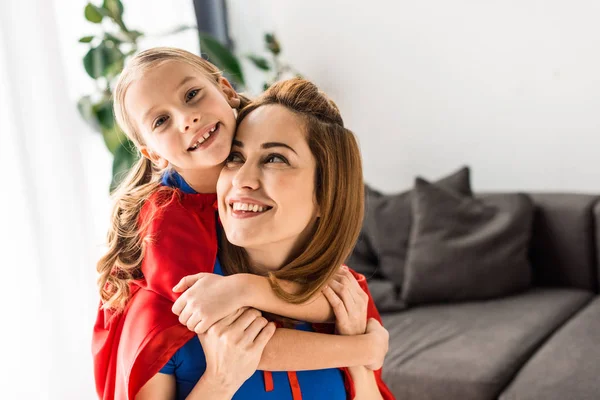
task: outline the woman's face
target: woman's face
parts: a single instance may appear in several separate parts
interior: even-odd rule
[[[128,89],[125,98],[125,107],[131,120],[142,136],[146,144],[140,151],[158,165],[164,167],[169,164],[180,172],[212,167],[221,164],[228,155],[236,124],[232,106],[238,102],[236,93],[224,78],[218,85],[197,69],[190,65],[179,61],[168,61],[145,73],[142,78],[134,81]]]
[[[285,254],[283,258],[288,258],[304,244],[312,232],[319,213],[315,195],[315,159],[308,145],[302,119],[281,105],[266,105],[258,108],[245,117],[239,126],[232,146],[231,153],[219,178],[217,186],[219,213],[226,235],[230,242],[247,250],[252,258],[252,250],[273,252],[273,256]]]

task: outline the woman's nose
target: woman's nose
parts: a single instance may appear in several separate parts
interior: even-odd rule
[[[259,188],[260,184],[260,179],[259,175],[260,173],[256,167],[251,165],[251,164],[247,162],[239,168],[234,175],[232,183],[235,188],[240,189],[246,189],[255,190]]]

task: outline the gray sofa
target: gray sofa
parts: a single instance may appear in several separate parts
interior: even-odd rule
[[[579,194],[529,194],[534,206],[529,253],[533,281],[528,289],[509,295],[486,300],[405,306],[399,298],[399,288],[381,275],[378,255],[374,251],[364,252],[369,240],[363,232],[348,265],[367,275],[371,292],[381,312],[384,323],[390,334],[390,349],[384,365],[384,379],[398,399],[522,400],[531,399],[557,400],[600,399],[600,252],[600,205],[598,196]],[[380,197],[379,193],[368,191],[366,219],[370,218],[369,197]],[[378,229],[376,220],[369,229]]]

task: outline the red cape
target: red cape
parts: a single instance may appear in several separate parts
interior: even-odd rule
[[[215,194],[183,194],[180,190],[158,191],[146,201],[140,215],[140,227],[148,220],[149,225],[142,235],[148,239],[142,265],[143,279],[131,285],[132,295],[124,312],[117,315],[109,310],[99,309],[93,333],[93,352],[96,389],[100,399],[133,399],[142,386],[161,369],[179,348],[196,335],[178,322],[177,316],[172,313],[171,308],[178,295],[171,290],[184,276],[201,272],[213,272],[217,252]]]
[[[172,288],[185,276],[202,272],[213,272],[217,251],[215,202],[216,194],[184,194],[178,190],[159,192],[150,197],[143,207],[140,216],[140,226],[150,221],[142,236],[148,238],[142,266],[144,278],[131,284],[132,295],[125,310],[119,314],[100,308],[94,328],[92,345],[96,388],[99,398],[105,400],[134,399],[139,390],[171,359],[175,352],[196,335],[180,323],[170,309],[179,295],[172,292]],[[370,294],[365,277],[351,270],[361,286],[369,296],[368,318],[381,319]],[[374,374],[384,400],[395,399],[381,378],[381,369]],[[343,368],[348,399],[354,399],[354,387],[347,369]]]

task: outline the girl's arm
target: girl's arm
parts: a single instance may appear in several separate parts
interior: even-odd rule
[[[258,369],[269,371],[296,371],[361,366],[381,365],[387,351],[387,336],[378,331],[370,332],[360,335],[351,336],[333,335],[280,328],[275,333],[265,348],[260,361]]]
[[[175,302],[172,311],[179,316],[180,322],[198,334],[204,333],[208,328],[221,319],[243,307],[252,307],[273,314],[281,315],[293,319],[315,323],[334,322],[334,315],[330,305],[320,291],[307,301],[301,304],[291,304],[279,298],[273,291],[266,277],[250,274],[237,274],[226,277],[209,273],[201,273],[184,277],[172,290],[176,293],[183,293]],[[290,292],[300,289],[300,284],[284,281],[281,283],[284,289]]]
[[[183,288],[191,286],[174,305],[173,309],[178,311],[182,322],[197,333],[202,332],[201,325],[198,320],[205,323],[213,317],[214,311],[226,308],[226,303],[243,304],[253,303],[255,308],[264,306],[263,311],[280,314],[294,319],[305,320],[311,312],[320,312],[319,308],[332,309],[322,292],[304,304],[294,305],[281,300],[273,292],[266,278],[254,275],[241,274],[225,277],[212,274],[199,274],[185,278],[174,290],[179,291]],[[380,368],[387,351],[388,338],[378,332],[352,336],[331,335],[288,329],[278,329],[264,350],[259,369],[268,371],[309,370],[350,366],[367,366],[371,368]],[[348,285],[348,289],[362,293],[362,289],[357,285]],[[294,283],[284,283],[284,290],[294,290]],[[246,298],[255,300],[245,302]]]

